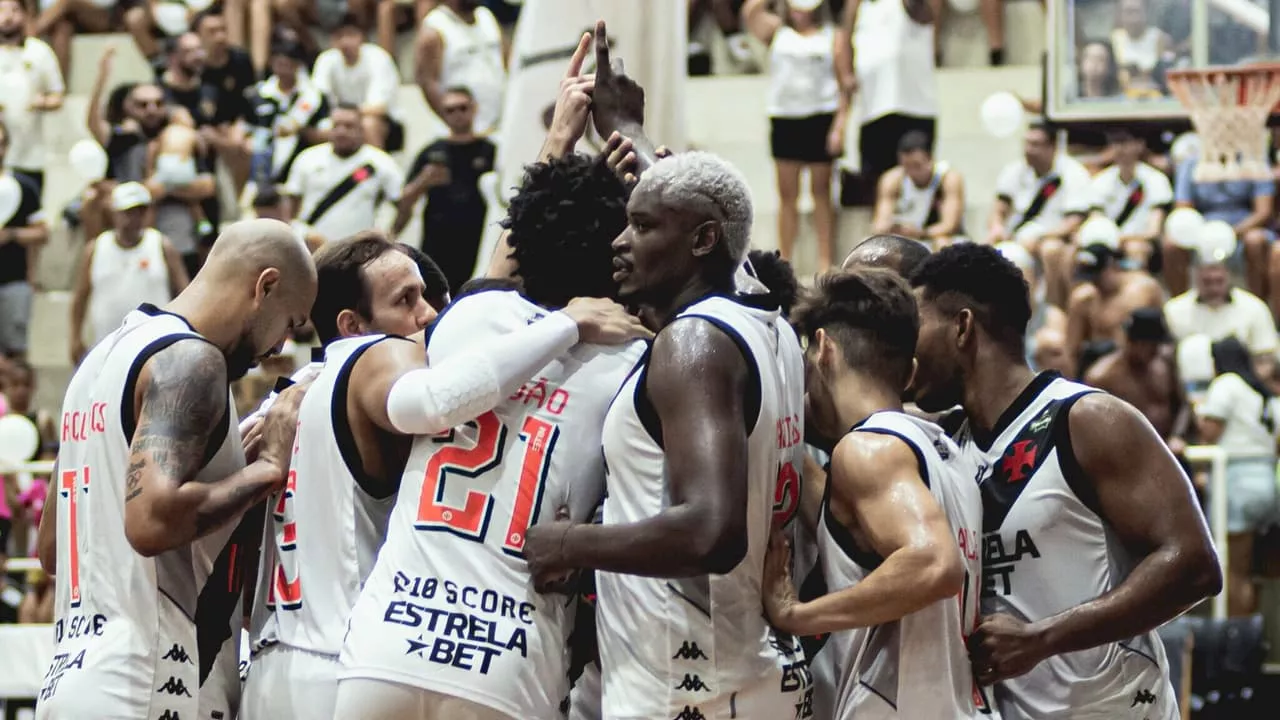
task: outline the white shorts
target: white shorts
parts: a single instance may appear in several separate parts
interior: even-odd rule
[[[737,692],[719,696],[700,703],[696,706],[674,707],[668,709],[670,717],[695,718],[702,720],[798,720],[812,718],[812,688],[807,682],[796,690],[782,690],[782,674],[770,673],[759,681]],[[610,711],[607,690],[603,704],[602,717],[606,720],[652,720],[652,718],[628,714],[618,714]]]
[[[240,716],[241,720],[309,720],[332,717],[337,692],[337,674],[340,666],[335,656],[328,656],[282,645],[271,645],[253,658],[249,669]]]
[[[602,692],[601,671],[598,662],[591,662],[586,665],[581,675],[573,685],[570,692],[570,703],[568,720],[601,720],[602,716],[601,698]]]
[[[339,681],[337,699],[332,710],[333,720],[349,720],[354,717],[363,720],[516,720],[494,709],[456,697],[393,682],[361,678],[349,678]]]

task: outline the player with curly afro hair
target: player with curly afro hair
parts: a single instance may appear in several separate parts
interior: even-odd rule
[[[527,166],[523,182],[508,208],[508,215],[501,223],[510,233],[507,242],[526,296],[535,303],[552,309],[562,307],[575,297],[615,297],[617,288],[613,280],[613,254],[611,243],[627,225],[627,190],[613,172],[600,160],[575,153]]]

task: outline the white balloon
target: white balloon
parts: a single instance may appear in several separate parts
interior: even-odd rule
[[[949,0],[949,5],[955,12],[963,14],[969,14],[975,12],[979,6],[979,0]]]
[[[188,7],[184,4],[177,2],[158,2],[151,5],[153,16],[157,26],[170,37],[176,37],[183,34],[189,29],[188,12]]]
[[[1120,231],[1114,221],[1103,215],[1095,214],[1082,224],[1078,232],[1079,247],[1102,244],[1112,249],[1119,249]]]
[[[996,245],[995,249],[1009,261],[1024,271],[1034,271],[1035,267],[1035,261],[1031,254],[1021,245],[1016,242],[1006,241]]]
[[[1237,242],[1235,231],[1231,225],[1224,220],[1207,221],[1200,231],[1197,251],[1202,261],[1221,263],[1226,261],[1235,253]]]
[[[84,139],[75,143],[71,148],[68,154],[68,159],[73,169],[83,181],[91,183],[104,179],[107,171],[108,159],[106,152],[97,142],[91,139]]]
[[[0,418],[0,462],[11,464],[19,464],[27,461],[35,454],[39,447],[39,434],[37,428],[27,417],[17,414],[9,414]]]
[[[1193,249],[1197,247],[1200,234],[1205,225],[1205,220],[1199,212],[1192,208],[1177,208],[1170,213],[1165,224],[1165,231],[1173,244],[1183,249]]]
[[[986,98],[981,107],[981,118],[985,129],[992,136],[998,138],[1009,137],[1022,128],[1024,117],[1024,111],[1021,102],[1010,92],[997,92]]]

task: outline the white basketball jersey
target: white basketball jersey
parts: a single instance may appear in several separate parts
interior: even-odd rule
[[[506,83],[506,72],[502,57],[502,31],[492,12],[483,6],[473,9],[474,23],[467,23],[445,4],[433,9],[424,19],[424,25],[437,31],[442,38],[444,55],[441,76],[443,87],[462,86],[471,91],[476,101],[475,132],[486,133],[496,130],[503,103],[503,89]]]
[[[1068,410],[1080,396],[1097,390],[1044,371],[1020,395],[993,431],[994,439],[986,449],[973,437],[968,423],[956,435],[963,453],[978,463],[983,503],[983,614],[1005,613],[1030,622],[1050,617],[1108,593],[1125,578],[1133,563],[1098,514],[1081,497],[1078,487],[1088,495],[1088,480],[1082,477],[1070,444]],[[1154,631],[1125,641],[1050,657],[1024,675],[996,685],[995,700],[1006,720],[1104,719],[1169,720],[1178,716],[1163,646]]]
[[[38,718],[142,718],[156,720],[196,716],[203,664],[209,666],[228,628],[232,589],[238,598],[237,583],[209,577],[215,565],[234,566],[224,551],[233,526],[152,558],[140,556],[127,541],[124,528],[126,473],[130,463],[130,441],[135,428],[134,387],[142,367],[152,355],[180,340],[201,339],[181,317],[145,305],[127,316],[120,328],[94,347],[72,378],[64,400],[58,482],[55,655],[40,692]],[[240,439],[235,430],[235,405],[228,390],[228,410],[222,427],[211,435],[207,461],[195,482],[219,481],[245,464]],[[197,640],[197,614],[206,621]],[[211,646],[207,658],[200,658],[200,645]]]
[[[834,633],[831,640],[838,669],[838,701],[833,717],[842,720],[869,720],[897,718],[993,718],[987,692],[976,686],[965,641],[977,625],[981,571],[979,538],[982,516],[982,498],[974,482],[976,468],[937,425],[899,412],[874,413],[852,431],[892,435],[907,444],[918,457],[922,477],[946,516],[961,552],[966,577],[960,597],[944,599],[894,622],[869,628]],[[881,562],[882,558],[857,546],[848,530],[831,515],[829,492],[823,503],[819,531],[823,569],[829,592],[836,592],[859,582]]]
[[[568,694],[568,639],[576,609],[562,596],[536,594],[522,552],[526,528],[568,506],[573,520],[588,522],[603,492],[604,465],[600,449],[602,421],[612,397],[644,351],[640,341],[625,346],[607,347],[580,344],[547,366],[492,411],[443,435],[416,438],[403,476],[386,541],[355,608],[342,654],[342,677],[378,678],[479,702],[514,718],[555,718]],[[493,337],[510,333],[544,317],[548,312],[512,291],[482,291],[457,299],[438,319],[429,338],[428,357],[437,364]]]
[[[323,367],[301,401],[289,476],[285,488],[269,498],[256,598],[266,620],[253,640],[256,649],[278,642],[293,648],[334,657],[339,653],[352,609],[384,539],[394,497],[378,498],[367,493],[356,479],[362,465],[345,413],[351,370],[363,353],[381,341],[405,342],[382,334],[338,340],[326,346]]]
[[[743,561],[728,574],[669,580],[597,571],[597,624],[604,686],[603,701],[605,718],[702,717],[705,706],[727,699],[768,675],[782,671],[781,693],[806,689],[810,681],[805,659],[794,637],[776,635],[762,613],[761,577],[777,498],[788,495],[780,489],[797,479],[803,443],[803,361],[800,348],[778,311],[752,309],[731,298],[714,296],[690,305],[675,322],[696,318],[715,325],[738,343],[754,376],[747,404],[749,424],[747,468],[748,547]],[[646,370],[642,367],[626,381],[605,418],[604,452],[608,470],[604,523],[625,525],[650,518],[662,511],[667,497],[666,462],[660,426],[645,389]]]
[[[146,228],[138,244],[130,248],[121,247],[117,242],[115,231],[106,231],[96,238],[90,266],[92,291],[89,297],[88,310],[91,323],[92,342],[96,343],[116,329],[126,315],[143,302],[161,306],[171,300],[171,285],[163,248],[163,237],[157,229]]]
[[[942,190],[941,186],[942,180],[949,168],[945,162],[939,161],[934,164],[933,173],[925,187],[918,187],[904,171],[903,173],[894,214],[894,218],[896,222],[922,229],[939,221]]]

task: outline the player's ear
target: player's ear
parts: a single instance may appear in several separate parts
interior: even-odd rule
[[[270,267],[263,270],[258,276],[254,294],[256,303],[260,305],[267,296],[280,291],[280,273],[278,269]]]
[[[692,251],[695,256],[707,256],[723,243],[723,230],[720,224],[712,219],[698,225],[694,230],[694,241]]]
[[[918,360],[913,355],[911,363],[911,369],[908,375],[906,384],[903,389],[905,393],[914,387],[914,382],[915,376],[918,370]]]
[[[831,337],[827,334],[823,328],[818,328],[814,334],[814,343],[816,346],[816,353],[817,365],[821,368],[830,366],[835,358],[835,350],[834,343]]]
[[[344,309],[338,315],[336,319],[336,326],[340,337],[356,337],[364,334],[363,322],[359,316],[353,311],[349,309]]]
[[[975,339],[976,329],[975,317],[973,311],[968,308],[963,308],[955,315],[955,329],[957,346],[961,348],[966,348]]]

